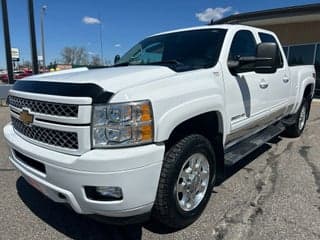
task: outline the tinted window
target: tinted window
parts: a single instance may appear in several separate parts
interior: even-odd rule
[[[277,67],[279,68],[283,67],[283,60],[281,54],[281,52],[279,50],[279,46],[276,40],[272,35],[264,33],[259,33],[259,35],[261,42],[266,43],[264,42],[268,42],[275,43],[277,45],[278,49],[278,58],[276,59]]]
[[[264,33],[259,33],[259,36],[262,42],[271,42],[276,43],[276,40],[275,39],[272,35]]]
[[[318,97],[320,96],[320,44],[318,44],[317,47],[317,49],[315,61],[316,77],[316,92],[315,92]]]
[[[164,46],[162,42],[156,42],[152,44],[143,49],[141,53],[141,59],[140,57],[141,62],[146,63],[152,62],[156,62],[161,61],[164,49]]]
[[[315,45],[313,44],[308,44],[310,45],[305,45],[291,46],[289,52],[289,59],[288,61],[290,66],[299,65],[311,65],[313,64],[314,56]]]
[[[222,29],[208,29],[204,30],[185,31],[159,35],[148,38],[137,44],[122,57],[116,64],[139,65],[162,65],[167,66],[176,71],[184,71],[202,68],[208,68],[214,66],[218,60],[225,35],[226,30]]]
[[[229,60],[236,60],[241,56],[255,56],[256,54],[256,42],[253,35],[250,31],[244,30],[240,30],[242,31],[237,32],[232,42],[229,55]]]

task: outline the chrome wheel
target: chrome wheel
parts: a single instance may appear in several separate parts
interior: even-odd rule
[[[299,121],[298,124],[299,130],[302,130],[304,128],[306,120],[306,115],[307,109],[306,111],[306,106],[305,103],[302,107],[299,117]]]
[[[190,211],[196,208],[200,203],[203,199],[207,190],[209,184],[210,174],[210,169],[209,162],[207,158],[204,154],[200,153],[195,153],[188,158],[182,167],[176,185],[176,195],[177,201],[181,209],[185,211]]]

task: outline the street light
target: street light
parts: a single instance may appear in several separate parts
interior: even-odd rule
[[[41,9],[41,41],[42,51],[42,55],[43,71],[44,71],[46,67],[45,60],[45,48],[44,31],[44,19],[45,13],[47,9],[47,5],[43,5]]]

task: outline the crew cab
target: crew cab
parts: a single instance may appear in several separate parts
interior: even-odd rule
[[[10,148],[10,160],[29,183],[54,201],[69,204],[76,213],[110,219],[115,223],[132,223],[150,218],[168,227],[178,229],[188,226],[200,216],[212,194],[212,188],[223,175],[225,166],[233,164],[275,136],[285,131],[287,136],[298,137],[303,132],[309,113],[315,86],[315,71],[313,66],[289,67],[277,36],[270,31],[241,25],[212,25],[172,31],[153,35],[140,42],[121,57],[117,57],[114,66],[98,69],[82,68],[32,76],[16,82],[9,94],[8,101],[12,121],[4,129],[4,136]]]

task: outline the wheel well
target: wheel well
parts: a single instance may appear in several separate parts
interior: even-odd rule
[[[309,99],[307,100],[311,100],[312,96],[313,86],[314,85],[310,84],[305,88],[304,93],[304,98]]]
[[[211,143],[216,155],[217,164],[217,168],[218,178],[219,178],[223,175],[224,163],[223,137],[223,122],[221,114],[218,112],[208,112],[189,119],[185,121],[180,124],[174,129],[170,135],[169,139],[165,142],[166,150],[167,151],[176,143],[183,138],[191,134],[198,134],[202,135],[208,139]]]
[[[303,98],[305,98],[306,99],[308,104],[307,119],[309,119],[309,116],[311,107],[312,97],[312,93],[314,86],[313,84],[308,84],[310,85],[307,85],[306,89],[305,87]]]

